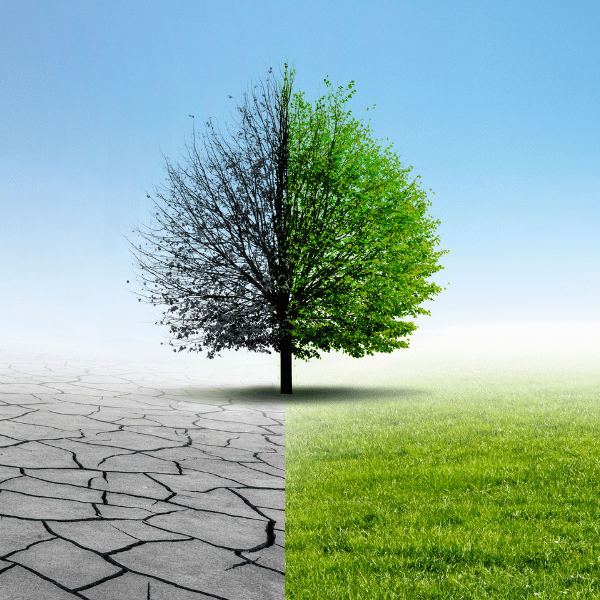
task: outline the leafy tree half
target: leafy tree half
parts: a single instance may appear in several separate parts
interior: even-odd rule
[[[408,347],[407,338],[417,327],[403,318],[431,313],[418,306],[443,290],[425,279],[442,268],[436,261],[446,250],[434,251],[440,237],[434,236],[437,222],[427,215],[427,207],[431,205],[416,179],[408,180],[412,167],[405,168],[389,146],[383,150],[370,138],[370,129],[351,117],[351,111],[344,112],[344,105],[354,93],[352,81],[345,92],[342,86],[319,99],[314,106],[304,100],[302,92],[294,94],[289,113],[289,153],[287,202],[292,208],[289,232],[292,265],[290,311],[294,356],[305,359],[319,358],[318,351],[340,350],[354,357]]]

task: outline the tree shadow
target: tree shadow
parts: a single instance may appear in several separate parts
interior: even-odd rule
[[[281,394],[278,386],[258,385],[257,386],[229,387],[210,388],[202,389],[197,388],[185,390],[189,397],[181,400],[192,401],[229,399],[235,402],[246,403],[252,402],[282,404],[286,405],[324,403],[389,400],[402,398],[404,400],[416,400],[423,395],[430,395],[431,392],[424,390],[403,388],[397,389],[386,387],[317,386],[305,386],[299,385],[294,387],[293,394]]]

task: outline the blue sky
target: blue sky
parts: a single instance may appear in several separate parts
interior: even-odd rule
[[[125,235],[150,220],[147,194],[164,181],[162,154],[177,160],[191,136],[193,115],[198,130],[210,116],[225,130],[233,111],[244,90],[271,66],[277,74],[285,61],[296,61],[296,87],[312,99],[325,89],[324,77],[341,86],[354,79],[357,92],[350,103],[354,116],[369,122],[375,138],[389,141],[426,189],[433,188],[431,214],[440,220],[441,248],[451,251],[440,259],[445,268],[432,279],[448,288],[426,306],[433,316],[418,319],[418,334],[468,326],[544,323],[598,323],[600,282],[600,6],[597,2],[331,1],[122,1],[115,2],[2,0],[0,24],[0,326],[4,347],[16,342],[39,350],[52,343],[163,352],[168,328],[153,324],[162,311],[136,300],[125,280],[136,281]]]

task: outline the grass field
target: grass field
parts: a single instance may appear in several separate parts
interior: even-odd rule
[[[290,600],[469,599],[600,598],[600,358],[594,338],[588,337],[587,346],[576,343],[514,349],[514,340],[445,341],[435,340],[412,349],[358,360],[338,355],[297,365],[294,398],[286,403],[286,598]]]

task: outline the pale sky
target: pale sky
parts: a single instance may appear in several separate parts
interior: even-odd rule
[[[440,248],[451,250],[439,260],[445,268],[432,278],[447,289],[426,306],[433,314],[419,319],[414,339],[432,332],[471,327],[517,328],[521,325],[575,323],[583,332],[600,320],[600,10],[599,2],[547,1],[313,1],[85,1],[0,0],[0,351],[17,342],[37,350],[53,344],[173,354],[159,343],[167,340],[168,327],[153,324],[163,311],[136,300],[132,259],[121,233],[133,240],[132,229],[150,221],[147,194],[164,181],[162,153],[174,161],[181,157],[192,130],[192,114],[198,131],[210,116],[225,130],[236,104],[251,82],[264,77],[269,66],[278,74],[285,61],[296,63],[296,87],[314,101],[327,75],[335,86],[355,80],[356,93],[350,105],[356,117],[369,122],[374,136],[392,145],[427,190],[432,188],[430,215],[440,219]]]

